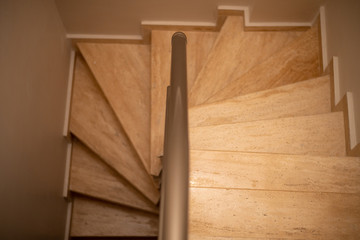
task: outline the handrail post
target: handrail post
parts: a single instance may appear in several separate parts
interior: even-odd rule
[[[173,35],[172,40],[171,75],[171,80],[170,87],[168,91],[168,101],[166,113],[166,118],[163,166],[163,184],[162,189],[163,193],[161,205],[162,212],[160,214],[162,219],[160,221],[162,225],[160,228],[162,232],[160,235],[162,240],[187,240],[188,230],[188,193],[189,171],[189,151],[188,128],[187,81],[186,58],[186,37],[184,33],[178,32]]]

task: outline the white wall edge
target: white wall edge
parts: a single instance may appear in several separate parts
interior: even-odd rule
[[[68,202],[67,209],[66,223],[65,227],[65,231],[64,240],[69,240],[70,234],[71,221],[72,209],[72,202]]]
[[[69,186],[70,171],[71,163],[72,145],[72,143],[70,142],[68,142],[67,147],[66,159],[65,166],[64,184],[63,187],[63,196],[64,198],[68,198]]]
[[[244,11],[244,21],[245,27],[311,27],[312,25],[312,21],[310,22],[260,22],[251,22],[250,19],[251,19],[250,12],[250,8],[246,6],[235,6],[223,5],[219,5],[217,10],[229,10]]]
[[[68,133],[69,123],[70,112],[71,102],[72,88],[74,68],[75,60],[75,51],[73,48],[71,51],[70,58],[70,62],[68,79],[67,94],[66,98],[65,115],[63,131],[63,136],[67,137]]]
[[[66,37],[70,39],[98,39],[103,40],[101,39],[112,40],[142,40],[142,36],[140,35],[107,35],[89,34],[67,34]]]
[[[141,21],[141,25],[146,25],[163,26],[163,25],[170,26],[196,26],[211,27],[215,27],[216,25],[215,23],[209,22],[201,22],[175,21],[148,21],[144,20],[146,21]]]
[[[357,144],[356,128],[355,113],[354,102],[353,97],[353,93],[351,92],[346,92],[346,96],[348,105],[348,110],[349,128],[350,146],[351,149],[353,149]]]

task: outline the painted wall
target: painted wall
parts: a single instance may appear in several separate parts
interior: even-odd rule
[[[346,0],[342,1],[336,0],[328,0],[325,5],[327,32],[328,58],[329,62],[332,56],[338,56],[339,60],[340,81],[340,91],[342,97],[347,90],[353,92],[355,113],[356,122],[357,142],[360,143],[360,63],[359,59],[360,53],[360,0]]]
[[[0,7],[0,175],[0,239],[63,239],[65,230],[66,203],[62,196],[66,149],[66,142],[62,136],[65,102],[70,54],[70,44],[65,38],[65,31],[59,16],[54,2],[50,0],[0,0]]]

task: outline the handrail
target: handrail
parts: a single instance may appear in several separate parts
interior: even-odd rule
[[[160,219],[159,240],[187,240],[188,224],[188,196],[189,166],[188,114],[187,95],[187,81],[186,58],[186,44],[187,40],[185,34],[180,32],[175,32],[172,38],[171,76],[170,85],[167,92],[167,101],[165,127],[164,152],[163,162],[162,183],[162,188],[160,214]]]

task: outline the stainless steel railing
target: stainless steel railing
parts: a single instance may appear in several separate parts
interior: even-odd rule
[[[173,35],[172,40],[171,75],[171,81],[167,93],[166,119],[165,128],[164,151],[163,163],[162,182],[161,204],[160,209],[160,219],[159,240],[187,240],[188,228],[188,202],[189,160],[188,115],[187,92],[186,46],[187,39],[184,33],[178,32]]]

